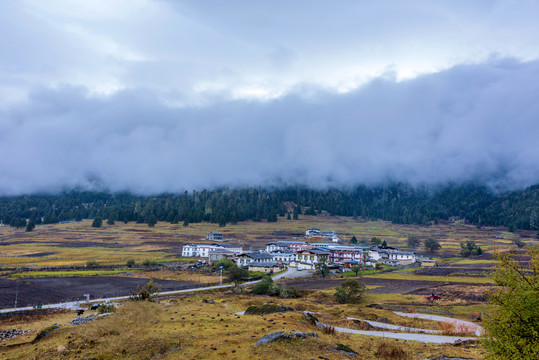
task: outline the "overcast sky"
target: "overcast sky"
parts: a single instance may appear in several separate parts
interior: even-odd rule
[[[375,184],[384,181],[407,181],[413,184],[479,180],[498,187],[516,188],[539,183],[539,1],[302,1],[28,0],[0,0],[0,194],[20,194],[74,187],[133,191],[147,194],[226,186],[303,184],[315,187]]]

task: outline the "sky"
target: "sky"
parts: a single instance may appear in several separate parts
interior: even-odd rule
[[[539,1],[331,1],[307,0],[288,1],[58,0],[6,0],[0,2],[0,195],[13,195],[78,188],[150,194],[227,186],[276,186],[303,185],[318,188],[398,181],[420,184],[479,181],[498,189],[515,189],[539,183],[539,40]]]

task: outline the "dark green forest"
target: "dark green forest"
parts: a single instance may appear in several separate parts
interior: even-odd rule
[[[484,185],[449,185],[434,187],[416,187],[406,184],[392,184],[377,187],[359,186],[349,190],[337,189],[318,190],[301,187],[279,189],[251,188],[231,189],[227,188],[188,192],[181,194],[162,194],[154,196],[143,196],[127,193],[71,191],[54,195],[46,194],[6,197],[0,197],[0,219],[5,224],[23,228],[29,220],[36,224],[93,218],[99,218],[112,223],[116,221],[146,223],[152,226],[157,220],[187,225],[205,220],[223,226],[246,220],[263,221],[277,221],[277,217],[285,217],[293,220],[303,214],[310,215],[325,214],[387,220],[396,223],[426,225],[457,216],[477,225],[505,225],[512,231],[519,229],[536,230],[539,226],[537,216],[539,209],[539,185],[520,190],[496,194]]]

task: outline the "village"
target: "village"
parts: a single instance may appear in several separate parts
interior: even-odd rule
[[[229,243],[232,239],[225,239],[221,232],[211,232],[206,235],[205,241],[215,241],[215,243],[192,243],[184,245],[182,249],[182,256],[196,258],[213,263],[225,258],[232,260],[238,265],[251,271],[270,273],[278,272],[288,267],[298,270],[314,270],[323,263],[333,272],[342,272],[355,266],[378,268],[383,266],[402,267],[419,266],[423,267],[434,266],[435,261],[417,255],[413,252],[387,246],[371,246],[345,245],[343,240],[334,232],[323,232],[316,228],[312,228],[305,231],[305,240],[321,239],[321,242],[314,242],[295,240],[283,240],[267,243],[265,249],[253,250],[246,251],[242,245]]]

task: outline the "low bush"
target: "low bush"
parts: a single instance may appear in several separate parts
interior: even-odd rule
[[[472,325],[455,321],[451,322],[439,322],[438,325],[439,330],[445,335],[462,336],[476,336],[476,327]]]
[[[410,358],[410,355],[407,350],[394,341],[385,339],[382,340],[377,343],[376,355],[381,359],[386,359],[405,360]]]
[[[97,309],[98,313],[100,314],[111,313],[115,311],[116,309],[113,305],[109,304],[101,304]]]
[[[137,284],[137,289],[132,293],[130,298],[133,300],[145,300],[152,301],[156,293],[158,293],[161,289],[161,287],[155,284],[154,284],[153,280],[149,280],[142,288],[138,285]]]
[[[367,287],[365,285],[360,283],[356,280],[352,279],[347,279],[349,280],[344,281],[334,294],[337,299],[339,303],[343,304],[348,303],[359,303],[362,299],[363,293]]]
[[[266,295],[284,298],[298,298],[302,296],[293,286],[289,288],[280,285],[276,285],[269,276],[264,278],[253,287],[252,293],[258,295]]]

